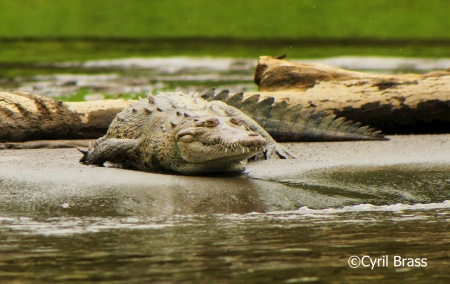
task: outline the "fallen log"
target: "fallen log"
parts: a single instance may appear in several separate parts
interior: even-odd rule
[[[118,100],[109,100],[86,102],[78,102],[64,103],[41,96],[23,92],[0,92],[0,142],[18,142],[31,140],[54,139],[95,139],[105,134],[106,130],[116,114],[131,103],[130,101]]]
[[[325,82],[333,82],[337,83],[352,80],[358,80],[364,83],[371,83],[381,91],[388,88],[394,88],[399,85],[405,84],[418,85],[419,82],[428,78],[434,78],[438,80],[442,77],[450,76],[450,70],[430,72],[426,74],[378,74],[353,71],[317,63],[308,63],[292,62],[282,59],[285,57],[260,56],[255,72],[254,81],[258,86],[260,91],[270,92],[275,91],[297,91],[302,92],[314,87],[318,84]],[[447,86],[441,90],[450,91],[450,86]],[[416,86],[417,90],[421,87]]]
[[[328,81],[320,81],[316,78],[312,87],[286,88],[286,83],[281,83],[283,91],[273,92],[257,92],[262,97],[273,97],[272,108],[278,112],[277,108],[295,108],[305,110],[323,111],[376,127],[386,133],[450,133],[450,77],[446,71],[436,72],[423,75],[386,75],[368,74],[344,70],[322,65],[317,72],[323,75],[330,73]],[[124,107],[129,105],[132,101],[116,100],[63,103],[45,97],[23,92],[0,92],[0,142],[16,142],[47,139],[95,139],[105,134],[109,125],[117,113]],[[254,79],[261,86],[266,79],[260,63]],[[271,69],[270,64],[263,68],[274,70],[286,60],[266,59],[265,63],[276,62]],[[256,93],[245,93],[243,101],[250,97],[254,100]],[[26,146],[3,145],[3,148],[25,147]],[[272,75],[276,78],[276,71]],[[271,88],[277,85],[273,83]],[[272,78],[272,82],[277,82]]]
[[[75,140],[41,140],[21,142],[8,142],[0,143],[0,150],[9,149],[9,150],[22,149],[35,149],[44,148],[48,149],[65,148],[71,148],[82,147],[80,148],[94,147],[97,140],[85,139],[77,139]]]
[[[42,96],[19,92],[0,93],[0,142],[8,141],[0,144],[0,149],[64,148],[71,147],[88,146],[86,141],[60,139],[95,139],[105,134],[111,122],[119,112],[133,101],[113,100],[108,100],[85,102],[62,103]],[[290,125],[294,122],[315,123],[322,123],[326,119],[331,119],[327,125],[334,121],[334,117],[317,111],[315,106],[307,105],[299,107],[295,100],[291,103],[288,97],[271,93],[258,95],[262,100],[256,100],[252,93],[244,95],[243,93],[231,94],[227,91],[217,92],[213,88],[200,96],[207,100],[220,100],[241,110],[252,118],[256,108],[259,108],[259,119],[263,119],[259,124],[264,125],[269,121],[278,125],[282,123]],[[377,140],[383,138],[380,132],[368,127],[363,127],[350,121],[343,123],[343,119],[337,120],[335,127],[339,128],[340,124],[354,127],[354,133],[360,131],[366,135],[372,136]],[[296,135],[289,135],[289,140],[285,135],[285,128],[275,139],[279,141],[298,141],[290,139]],[[333,135],[334,139],[347,140],[351,138]],[[315,141],[322,141],[320,137],[316,135],[309,138]],[[273,125],[272,130],[279,129]],[[297,128],[304,124],[298,123]],[[292,120],[287,121],[288,115]],[[353,139],[359,140],[358,135]],[[303,118],[297,120],[297,116]],[[250,97],[250,102],[246,100]],[[302,138],[304,142],[306,138]]]
[[[275,97],[279,100],[287,100],[292,104],[297,103],[306,106],[310,105],[322,110],[376,127],[388,134],[423,133],[450,133],[450,70],[432,72],[425,74],[374,74],[351,71],[320,64],[300,63],[294,63],[281,59],[265,56],[260,58],[255,73],[255,82],[266,95]]]

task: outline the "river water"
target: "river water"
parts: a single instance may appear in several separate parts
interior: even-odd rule
[[[265,162],[249,167],[249,172],[238,176],[190,177],[169,176],[110,168],[92,168],[77,164],[77,150],[66,149],[66,156],[55,150],[47,158],[30,161],[21,174],[11,170],[9,174],[0,174],[0,279],[2,283],[276,283],[409,283],[448,283],[450,276],[450,165],[441,163],[405,165],[318,168],[299,174],[277,177],[261,178],[265,173],[258,170]],[[2,164],[15,157],[24,162],[31,154],[16,154],[11,150],[0,153]],[[67,164],[66,178],[47,161],[64,160],[55,167]],[[133,184],[142,177],[144,184]],[[8,172],[4,163],[1,171]],[[109,170],[115,177],[108,175]]]
[[[142,96],[149,92],[155,94],[161,91],[181,90],[186,92],[203,90],[213,87],[217,89],[228,89],[233,92],[248,91],[256,91],[257,87],[253,82],[254,72],[258,59],[210,58],[173,57],[175,58],[135,58],[112,60],[103,60],[84,62],[72,62],[22,65],[12,68],[8,65],[0,65],[0,72],[13,72],[22,75],[10,78],[0,78],[0,91],[14,89],[57,98],[69,97],[79,92],[90,94],[92,99],[103,99],[105,94],[111,95],[107,98],[133,97]],[[422,59],[367,57],[338,57],[325,59],[304,60],[300,62],[312,63],[321,63],[354,70],[368,70],[372,72],[405,73],[409,72],[418,73],[424,73],[431,70],[445,69],[450,67],[450,59]]]
[[[103,282],[108,283],[277,283],[332,282],[337,283],[360,282],[394,282],[449,283],[450,247],[449,225],[450,203],[448,198],[450,174],[441,172],[424,179],[413,179],[412,183],[427,183],[446,191],[447,201],[412,204],[396,203],[385,205],[359,204],[334,208],[314,209],[303,207],[293,211],[278,211],[263,213],[231,214],[203,214],[150,217],[116,215],[112,213],[107,217],[70,215],[49,217],[27,216],[15,216],[2,212],[0,219],[0,279],[5,283]],[[347,190],[345,198],[351,198]],[[360,266],[353,269],[349,265]]]
[[[287,190],[293,196],[300,196],[302,201],[290,209],[282,208],[266,210],[259,206],[217,211],[207,209],[220,206],[220,200],[205,199],[196,212],[181,212],[174,214],[145,214],[145,210],[123,210],[126,199],[117,197],[122,188],[108,188],[101,193],[90,191],[83,198],[84,206],[73,207],[80,197],[76,188],[59,188],[57,183],[46,184],[45,188],[37,188],[31,177],[13,186],[13,182],[0,176],[0,283],[328,283],[450,283],[450,169],[448,163],[419,163],[415,165],[406,164],[383,167],[339,167],[329,170],[319,169],[286,178],[260,178],[250,171],[248,175],[207,178],[199,177],[194,184],[178,185],[175,191],[190,191],[209,183],[236,185],[235,191],[246,192],[240,185],[253,184],[262,192],[275,184],[277,190]],[[271,197],[261,197],[262,203],[285,204],[276,193],[271,192]],[[6,151],[0,156],[4,172],[9,162],[15,160],[14,154]],[[39,159],[34,162],[42,169],[37,175],[51,174],[53,169]],[[225,195],[222,207],[226,207],[238,194]],[[128,199],[141,207],[147,206],[135,195]],[[241,88],[242,83],[250,85],[247,78],[237,81],[236,89]],[[181,206],[176,199],[175,203],[158,206]],[[59,154],[48,158],[57,160],[64,156]],[[103,182],[100,168],[97,182]],[[52,198],[58,199],[54,206]]]

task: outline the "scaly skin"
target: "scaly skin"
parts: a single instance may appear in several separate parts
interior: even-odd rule
[[[175,94],[163,94],[138,101],[118,114],[116,118],[111,124],[106,135],[98,140],[95,149],[87,151],[81,161],[87,164],[101,165],[106,162],[117,163],[143,170],[157,171],[166,170],[187,174],[200,174],[212,172],[238,172],[244,170],[248,159],[256,155],[265,157],[276,156],[283,158],[293,157],[284,148],[276,143],[267,132],[254,121],[240,111],[219,101],[208,102],[193,94],[173,93]]]
[[[367,126],[361,126],[360,122],[347,121],[342,117],[338,118],[334,115],[321,112],[309,107],[298,104],[293,104],[288,101],[280,101],[276,102],[274,97],[262,97],[258,94],[245,97],[243,93],[230,94],[227,90],[217,93],[212,89],[201,95],[202,98],[209,101],[221,101],[240,110],[248,117],[257,122],[258,127],[265,130],[278,142],[332,141],[347,141],[370,140],[387,140],[381,132]]]
[[[98,140],[95,150],[86,151],[81,161],[87,164],[101,165],[106,162],[117,163],[143,170],[159,171],[166,170],[187,174],[200,174],[212,172],[238,172],[244,170],[249,157],[263,158],[277,157],[286,159],[294,157],[272,138],[273,137],[280,141],[312,141],[369,140],[386,140],[380,132],[350,121],[320,112],[316,113],[314,109],[304,108],[300,105],[290,105],[285,101],[274,103],[274,97],[269,97],[261,100],[258,94],[244,100],[242,92],[231,95],[226,91],[218,93],[211,90],[201,96],[196,94],[169,93],[143,99],[120,112],[110,126],[106,135]]]

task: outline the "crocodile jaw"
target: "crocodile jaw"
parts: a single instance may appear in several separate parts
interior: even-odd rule
[[[246,160],[265,150],[265,146],[259,145],[260,142],[254,145],[244,146],[238,142],[232,143],[205,144],[199,141],[194,141],[189,143],[179,142],[177,145],[183,160],[189,163],[208,163],[210,162],[222,164],[227,164],[239,162]]]
[[[198,128],[191,128],[179,132],[176,137],[176,141],[178,153],[185,162],[194,164],[207,163],[233,167],[232,164],[240,163],[257,154],[265,150],[266,140],[258,134],[254,132],[245,130],[240,127],[223,126],[218,129]]]

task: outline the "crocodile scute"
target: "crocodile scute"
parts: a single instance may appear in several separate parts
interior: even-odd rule
[[[214,172],[239,172],[244,170],[249,159],[287,158],[295,158],[289,151],[275,141],[311,141],[372,140],[386,140],[381,133],[342,118],[308,109],[304,110],[300,105],[289,105],[285,102],[275,103],[273,98],[261,99],[257,95],[244,100],[241,92],[230,96],[227,90],[217,93],[213,89],[203,94],[193,93],[186,94],[181,92],[165,93],[141,99],[121,111],[112,122],[105,136],[97,140],[95,148],[84,151],[81,161],[86,164],[101,165],[107,162],[141,170],[156,171],[171,171],[184,174],[202,174]]]
[[[285,158],[292,156],[251,119],[235,108],[218,101],[207,102],[196,93],[185,94],[181,93],[168,93],[149,97],[138,101],[118,114],[111,124],[106,135],[97,140],[95,148],[84,152],[81,162],[86,164],[103,165],[106,161],[142,170],[157,171],[166,170],[186,174],[200,174],[214,172],[238,172],[244,170],[249,158],[257,155],[261,157],[274,156]]]

